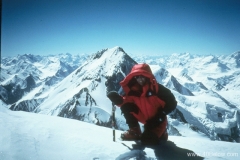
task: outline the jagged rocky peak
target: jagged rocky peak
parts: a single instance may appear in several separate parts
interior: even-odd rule
[[[21,101],[22,102],[12,104],[9,109],[16,111],[23,111],[30,112],[34,112],[34,111],[37,107],[43,100],[44,99],[33,99],[29,100]]]
[[[190,96],[194,96],[194,94],[187,88],[180,84],[174,76],[171,76],[171,78],[167,84],[166,85],[167,87],[176,91],[183,95]]]
[[[42,59],[42,57],[38,55],[29,54],[26,54],[22,55],[18,55],[17,58],[19,62],[21,60],[26,61],[30,63],[33,63],[38,61]]]
[[[239,61],[240,59],[240,51],[236,51],[238,52],[234,52],[231,56],[233,58],[234,58]]]
[[[240,51],[236,52],[231,55],[231,59],[232,57],[235,61],[236,65],[236,67],[240,67]]]
[[[196,86],[197,84],[201,89],[205,90],[209,90],[205,87],[207,86],[203,86],[205,85],[201,82],[196,82]]]
[[[159,67],[156,69],[155,69],[152,67],[151,69],[153,70],[153,74],[155,75],[156,80],[160,83],[165,85],[169,80],[171,77],[171,75],[165,68]]]
[[[8,99],[8,94],[6,89],[0,85],[0,98],[4,104]]]
[[[184,68],[180,73],[179,76],[184,77],[189,81],[193,81],[193,79],[189,76],[189,72],[188,69]]]
[[[176,60],[180,61],[184,64],[185,63],[191,59],[192,59],[195,57],[189,53],[175,53],[173,54],[168,58],[171,60]]]
[[[218,63],[219,61],[218,57],[214,56],[210,55],[212,56],[208,56],[204,58],[203,57],[203,61],[205,65],[209,64]]]
[[[18,62],[18,61],[17,57],[12,58],[8,57],[2,57],[1,61],[1,65],[9,66],[14,65]]]
[[[90,59],[98,59],[104,57],[102,56],[109,57],[110,57],[114,55],[121,54],[126,54],[126,52],[120,47],[117,46],[112,48],[103,49],[92,55]],[[114,58],[113,56],[112,58]]]
[[[193,55],[189,54],[191,53],[186,52],[185,53],[181,53],[176,56],[178,56],[182,58],[183,59],[189,59],[193,58]]]
[[[32,74],[31,74],[25,79],[26,83],[26,87],[25,90],[29,92],[31,90],[35,87],[36,83]]]
[[[102,49],[104,50],[99,51],[91,56],[92,59],[97,59],[101,57],[106,50],[107,52],[107,49]]]
[[[0,92],[0,97],[2,97],[4,102],[7,104],[11,104],[16,102],[22,98],[24,94],[31,91],[36,85],[36,83],[32,74],[29,74],[25,79],[21,79],[18,75],[16,75],[7,83],[1,87]]]

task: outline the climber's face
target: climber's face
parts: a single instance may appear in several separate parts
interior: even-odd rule
[[[135,78],[137,81],[139,85],[144,86],[146,83],[146,77],[145,77],[141,75],[137,76],[135,76]]]

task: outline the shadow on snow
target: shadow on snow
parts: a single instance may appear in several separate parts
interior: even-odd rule
[[[204,158],[198,155],[189,149],[181,148],[175,145],[174,142],[170,141],[163,141],[165,142],[161,142],[160,145],[151,146],[147,146],[148,148],[153,149],[154,153],[155,153],[155,157],[148,157],[146,153],[144,152],[145,146],[141,145],[135,145],[138,147],[134,147],[133,145],[133,149],[130,149],[130,151],[122,154],[117,157],[116,160],[126,160],[130,159],[143,160],[171,160],[175,159],[194,160],[203,160]]]

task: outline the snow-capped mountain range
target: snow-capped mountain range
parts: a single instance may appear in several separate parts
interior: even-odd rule
[[[109,49],[104,49],[94,54],[88,56],[80,55],[63,54],[46,56],[24,55],[19,55],[16,57],[3,57],[1,61],[1,73],[0,98],[11,110],[18,111],[24,111],[75,119],[91,123],[102,126],[111,127],[111,103],[106,96],[106,93],[113,90],[121,92],[119,83],[130,71],[134,64],[144,62],[150,64],[152,70],[158,82],[169,88],[175,96],[178,102],[177,108],[172,114],[168,116],[168,130],[171,135],[186,136],[193,134],[202,134],[207,136],[213,140],[218,140],[234,142],[239,142],[240,132],[240,87],[239,83],[240,79],[240,52],[236,52],[228,56],[199,56],[186,53],[180,54],[173,54],[170,56],[135,56],[131,57],[120,47],[116,47]],[[117,125],[117,129],[123,130],[128,129],[124,119],[118,107],[116,111]]]

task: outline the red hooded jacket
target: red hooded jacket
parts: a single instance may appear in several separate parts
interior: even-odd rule
[[[128,103],[134,103],[139,107],[139,111],[138,114],[132,113],[141,123],[145,124],[147,120],[153,117],[157,114],[158,109],[164,110],[166,106],[166,102],[160,98],[161,94],[165,96],[166,97],[161,91],[167,91],[167,95],[171,91],[167,89],[161,85],[157,83],[155,78],[148,64],[136,64],[132,69],[130,73],[126,76],[124,80],[120,82],[120,84],[124,90],[125,94],[123,97],[124,101],[120,106],[119,104],[120,108],[123,104]],[[142,75],[146,77],[147,77],[147,84],[143,86],[143,87],[139,85],[134,77],[140,75]],[[174,98],[172,98],[176,103],[174,96],[171,94],[169,95]],[[172,107],[175,108],[176,106]]]

